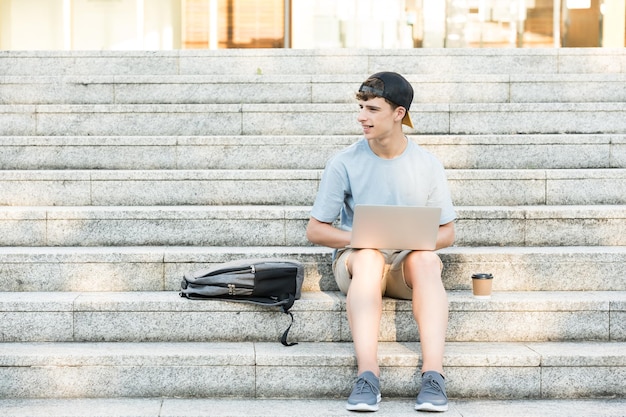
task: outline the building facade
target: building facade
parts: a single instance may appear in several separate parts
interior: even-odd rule
[[[0,0],[0,50],[154,50],[243,48],[381,48],[456,47],[623,47],[626,42],[626,0]]]

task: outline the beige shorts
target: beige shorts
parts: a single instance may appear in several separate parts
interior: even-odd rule
[[[381,294],[388,297],[408,300],[412,299],[412,290],[406,282],[403,269],[404,260],[411,251],[409,250],[400,251],[396,250],[380,250],[384,257],[385,263],[381,279]],[[352,278],[348,270],[347,263],[348,257],[355,249],[339,249],[333,263],[332,267],[336,282],[341,292],[347,294]],[[443,269],[443,264],[440,259],[441,269]]]

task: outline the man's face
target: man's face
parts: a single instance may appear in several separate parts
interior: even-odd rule
[[[386,102],[384,98],[376,97],[367,101],[359,100],[358,102],[360,110],[358,114],[357,121],[361,124],[365,138],[370,139],[383,138],[391,134],[398,111],[393,110],[390,104]]]

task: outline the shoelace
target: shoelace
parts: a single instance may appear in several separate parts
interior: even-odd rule
[[[366,389],[367,388],[369,392],[371,392],[377,395],[379,390],[378,389],[373,383],[368,380],[364,378],[358,378],[356,382],[356,390],[357,394],[359,394],[363,393]]]
[[[443,390],[438,381],[434,379],[431,375],[429,375],[425,378],[424,383],[424,385],[423,390],[428,393],[436,394],[440,394],[447,397]]]

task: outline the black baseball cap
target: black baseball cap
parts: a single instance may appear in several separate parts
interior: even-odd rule
[[[405,115],[402,121],[403,124],[413,128],[413,124],[409,114],[409,109],[413,100],[414,92],[412,86],[404,77],[397,73],[393,72],[380,72],[372,75],[367,79],[375,78],[380,80],[383,84],[383,90],[360,84],[359,92],[371,93],[375,95],[386,99],[406,109]]]

